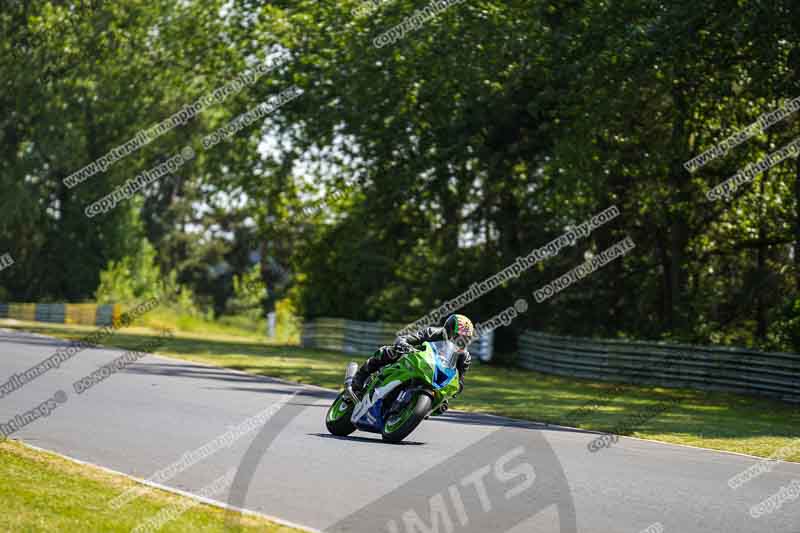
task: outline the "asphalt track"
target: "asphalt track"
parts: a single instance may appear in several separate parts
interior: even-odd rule
[[[233,486],[213,498],[316,530],[338,532],[459,532],[474,531],[616,533],[638,533],[659,522],[665,532],[800,533],[800,499],[784,501],[780,508],[755,520],[749,509],[800,478],[800,464],[783,463],[734,491],[727,484],[728,479],[756,463],[756,458],[624,438],[611,447],[591,454],[586,447],[598,434],[565,428],[556,428],[489,416],[455,413],[425,421],[403,446],[383,444],[378,435],[356,432],[352,438],[335,438],[326,433],[323,415],[333,396],[331,391],[150,355],[78,396],[71,384],[123,353],[114,349],[94,349],[85,351],[0,400],[0,424],[35,407],[61,389],[67,396],[47,418],[40,418],[12,436],[27,443],[143,479],[207,443],[271,405],[282,406],[263,426],[178,474],[163,485],[195,494],[234,467],[239,472]],[[66,342],[37,335],[0,329],[0,384],[45,359]]]

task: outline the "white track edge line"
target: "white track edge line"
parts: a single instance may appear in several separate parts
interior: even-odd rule
[[[190,492],[142,479],[132,475],[86,461],[58,452],[40,447],[14,438],[12,441],[21,444],[26,447],[42,452],[52,454],[81,465],[93,467],[110,474],[118,475],[147,486],[189,498],[214,507],[238,512],[242,514],[260,517],[281,525],[294,528],[311,533],[323,533],[322,531],[300,524],[263,513],[244,508],[236,507],[220,501],[194,494]]]

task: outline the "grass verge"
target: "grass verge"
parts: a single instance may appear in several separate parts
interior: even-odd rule
[[[64,459],[58,455],[37,451],[11,439],[0,444],[0,500],[4,508],[0,516],[0,531],[27,532],[82,532],[93,531],[129,533],[132,529],[157,516],[161,511],[195,504],[194,500],[152,488],[144,495],[118,510],[109,507],[109,502],[125,490],[138,484],[126,477]],[[175,519],[165,524],[159,531],[164,533],[191,532],[219,532],[225,530],[225,510],[203,504],[196,504]],[[299,530],[275,524],[259,517],[243,515],[237,532],[291,533]]]
[[[647,420],[627,433],[637,437],[767,457],[782,447],[792,445],[794,451],[784,459],[800,462],[800,408],[782,402],[742,395],[629,385],[621,387],[608,383],[548,375],[526,370],[476,364],[467,379],[465,392],[452,403],[453,408],[466,411],[487,413],[599,431],[610,431],[633,420]],[[177,331],[174,339],[166,339],[158,354],[334,389],[340,389],[346,362],[363,358],[345,354],[269,343],[258,339],[225,334],[203,334]],[[0,321],[0,326],[12,327],[63,338],[76,339],[95,329],[86,327]],[[144,328],[130,328],[119,332],[106,341],[106,345],[131,348],[159,335],[156,331]],[[672,399],[677,400],[676,406],[655,417],[641,416]]]

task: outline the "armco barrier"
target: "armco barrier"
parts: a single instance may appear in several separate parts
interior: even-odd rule
[[[97,306],[92,304],[66,304],[66,316],[65,323],[70,324],[95,324],[97,321],[97,316],[96,312]]]
[[[656,342],[613,340],[599,340],[557,336],[528,331],[522,334],[519,340],[518,362],[522,367],[546,373],[593,379],[670,387],[680,387],[714,391],[724,391],[767,396],[791,402],[800,402],[800,354],[759,352],[740,348],[697,346]]]
[[[23,303],[0,303],[0,318],[6,318],[27,321],[34,321],[54,323],[90,325],[104,326],[111,325],[120,319],[121,311],[121,306],[117,304],[109,305],[83,304],[45,304]]]
[[[41,322],[64,323],[66,318],[66,304],[36,304],[36,311],[35,320]]]
[[[314,320],[304,322],[301,337],[301,342],[304,347],[324,349],[368,356],[381,346],[394,344],[398,331],[406,324],[377,322],[362,322],[343,319],[325,318],[319,318]],[[471,354],[485,362],[492,358],[492,332],[473,342],[469,348]]]
[[[11,303],[9,306],[9,318],[28,321],[35,321],[35,308],[36,304],[16,303]]]

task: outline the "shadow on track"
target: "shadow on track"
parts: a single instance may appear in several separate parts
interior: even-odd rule
[[[426,444],[426,443],[414,441],[402,441],[398,443],[390,443],[383,440],[379,437],[370,438],[358,436],[336,436],[331,434],[319,433],[309,433],[306,435],[319,437],[328,439],[375,444],[380,444],[393,446],[412,445],[417,446]]]

